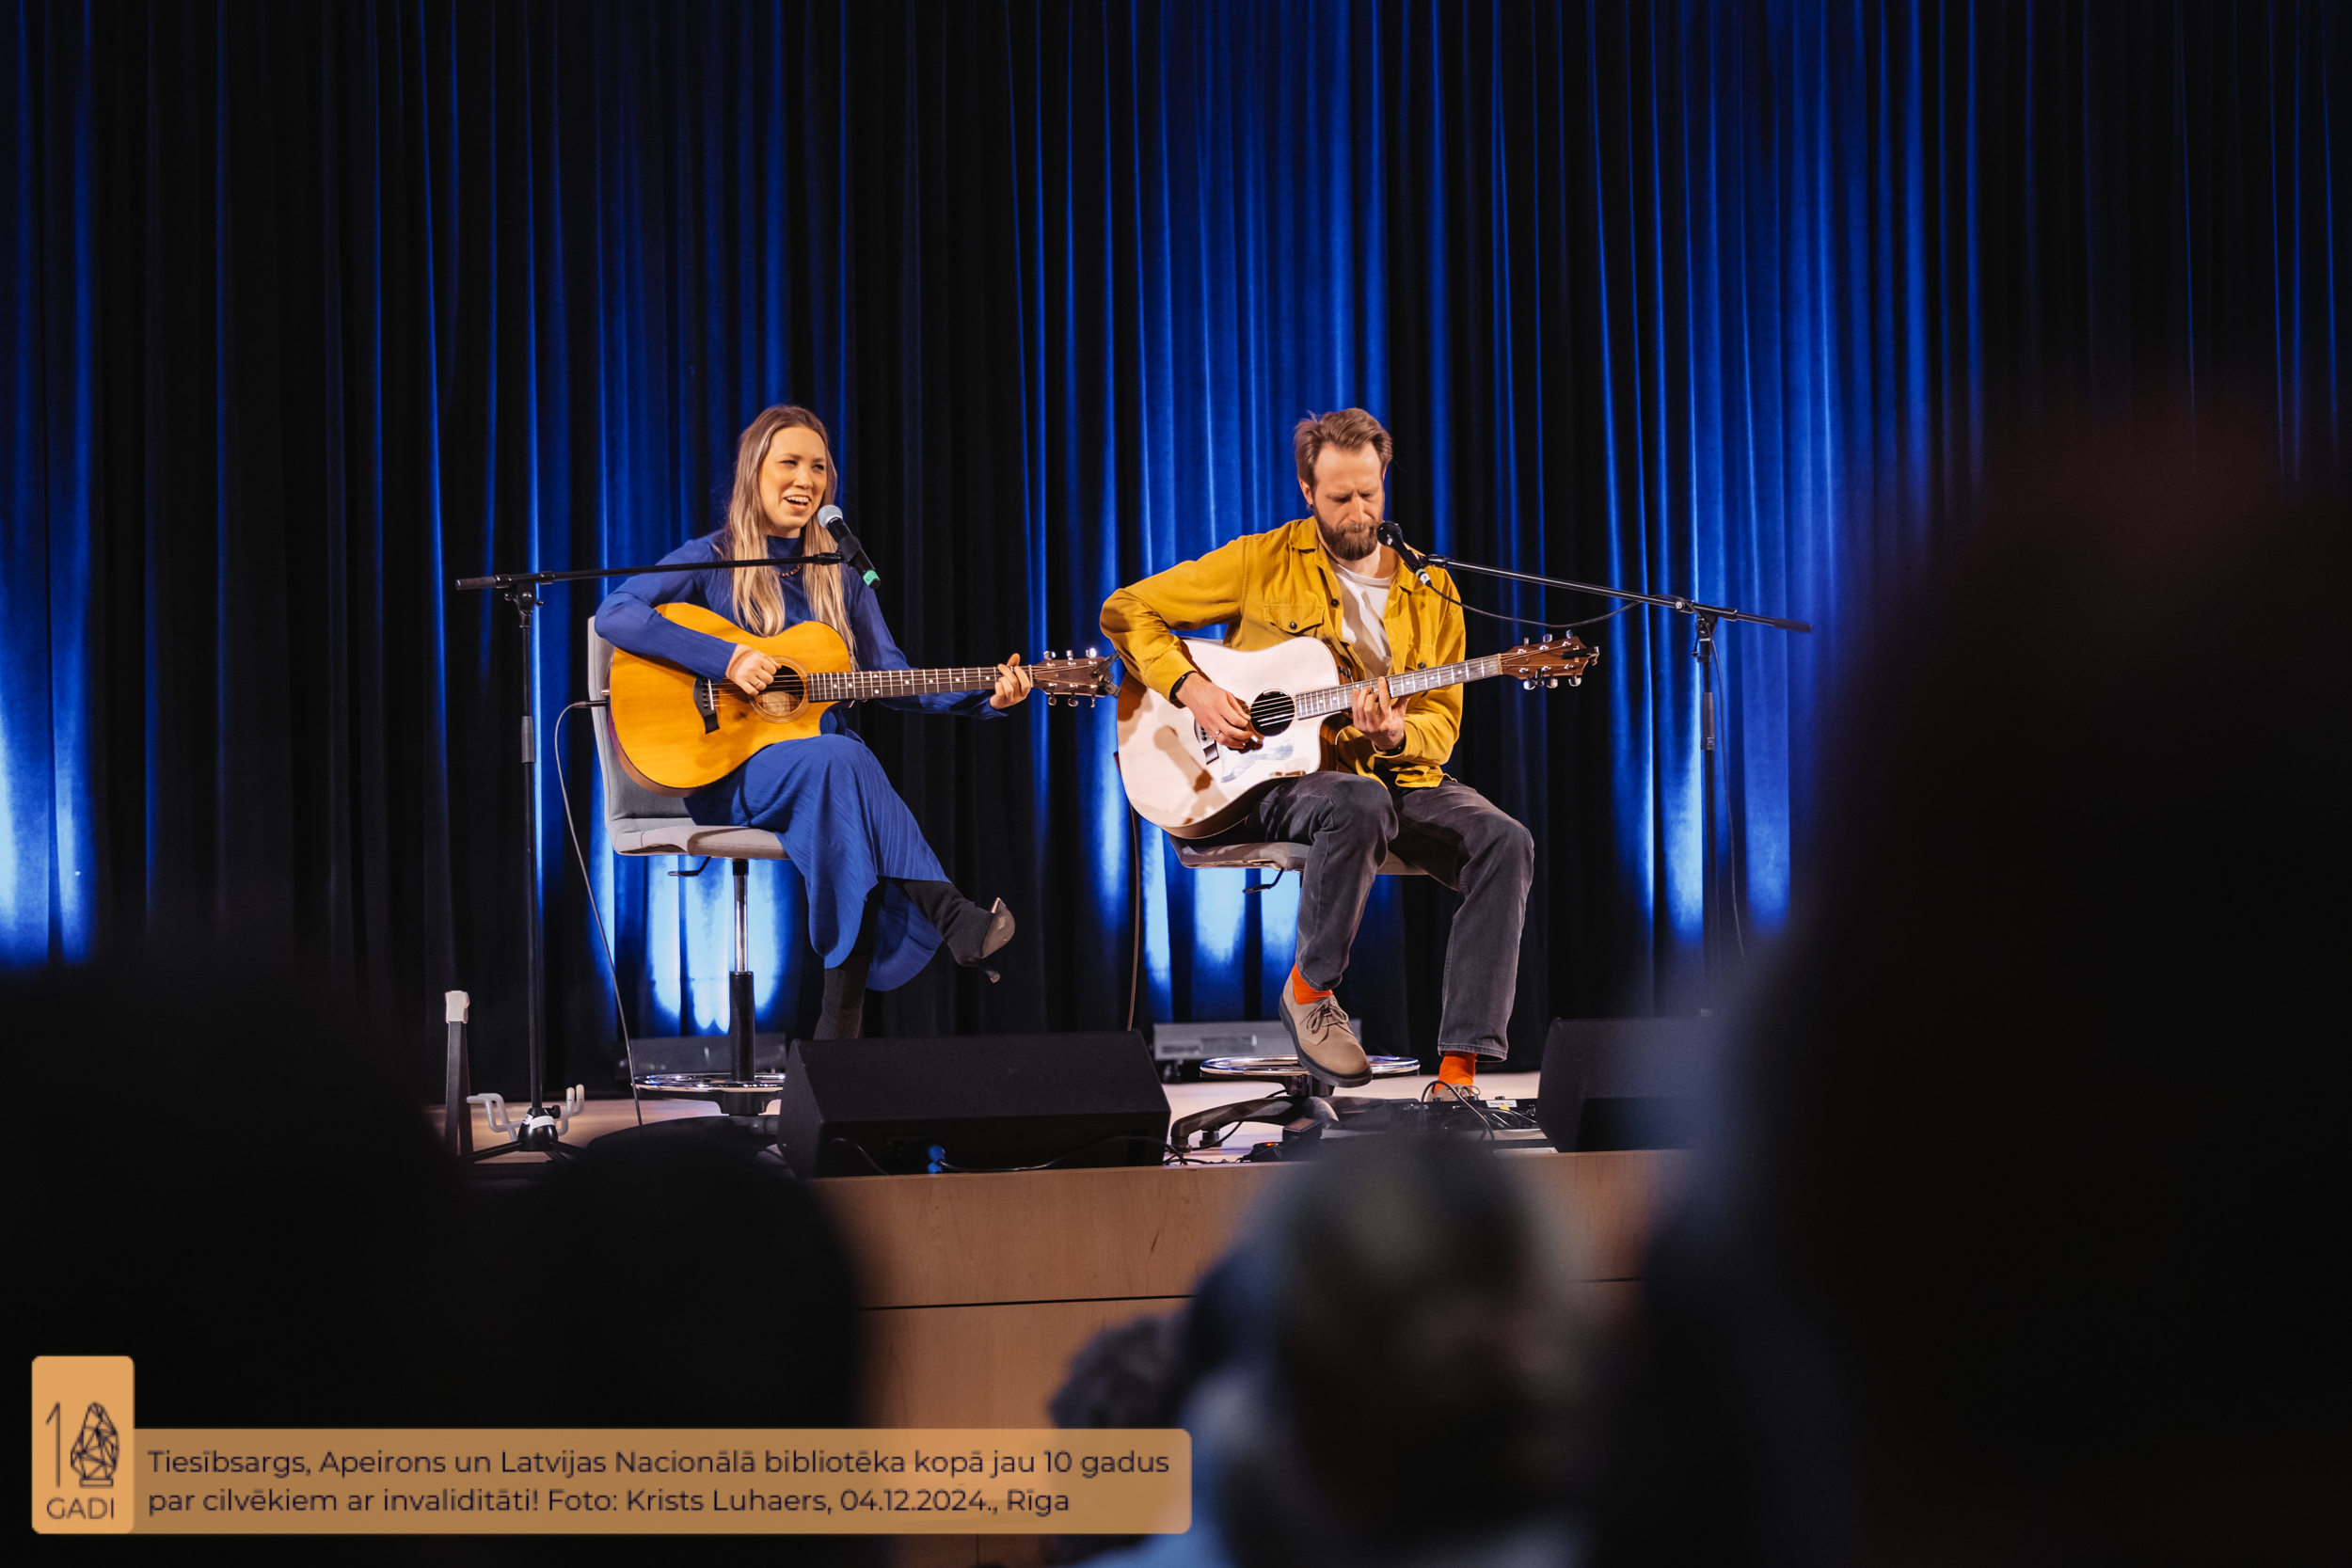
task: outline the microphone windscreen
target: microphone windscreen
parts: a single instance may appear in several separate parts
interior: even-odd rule
[[[829,503],[819,509],[815,519],[818,525],[830,530],[839,523],[843,516],[842,510],[836,505]]]

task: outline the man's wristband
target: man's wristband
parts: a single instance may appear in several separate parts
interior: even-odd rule
[[[1178,700],[1177,695],[1183,685],[1198,671],[1188,670],[1177,677],[1168,689],[1168,696],[1170,701]]]

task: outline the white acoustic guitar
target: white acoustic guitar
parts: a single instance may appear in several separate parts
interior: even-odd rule
[[[1121,683],[1118,714],[1118,759],[1128,798],[1139,815],[1179,839],[1197,839],[1222,832],[1245,816],[1257,791],[1276,780],[1308,774],[1331,765],[1323,721],[1332,716],[1347,723],[1355,695],[1374,683],[1341,684],[1331,650],[1318,639],[1296,638],[1260,651],[1240,652],[1215,641],[1184,639],[1186,653],[1202,674],[1244,702],[1263,742],[1252,751],[1233,751],[1211,739],[1187,708],[1153,691],[1131,673]],[[1523,643],[1504,653],[1436,667],[1391,673],[1387,678],[1392,701],[1438,688],[1505,675],[1528,684],[1578,684],[1598,651],[1570,637]]]

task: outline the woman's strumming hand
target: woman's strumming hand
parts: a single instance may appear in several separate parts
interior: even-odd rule
[[[726,671],[725,679],[750,698],[756,700],[781,666],[778,660],[750,646],[739,644]]]

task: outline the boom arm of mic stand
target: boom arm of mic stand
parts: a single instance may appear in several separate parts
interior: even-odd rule
[[[1677,595],[1658,595],[1609,586],[1581,583],[1460,561],[1433,553],[1422,558],[1429,564],[1445,566],[1449,571],[1471,573],[1533,584],[1553,589],[1641,603],[1724,622],[1742,622],[1764,625],[1788,631],[1809,633],[1814,629],[1809,623],[1704,603]]]
[[[1581,583],[1432,556],[1425,558],[1428,562],[1468,572],[1555,589],[1653,606],[1693,616],[1697,645],[1692,650],[1700,669],[1700,754],[1703,772],[1702,877],[1702,962],[1710,999],[1714,983],[1715,910],[1736,895],[1716,887],[1717,741],[1713,677],[1715,626],[1720,623],[1745,622],[1806,634],[1814,628],[1807,623],[1691,600],[1679,595],[1658,595],[1609,586]]]
[[[503,590],[520,586],[660,573],[710,570],[734,570],[771,565],[836,565],[846,563],[846,558],[836,551],[801,557],[737,559],[681,563],[657,563],[646,565],[601,566],[578,570],[503,574],[453,579],[453,587],[456,591]]]

